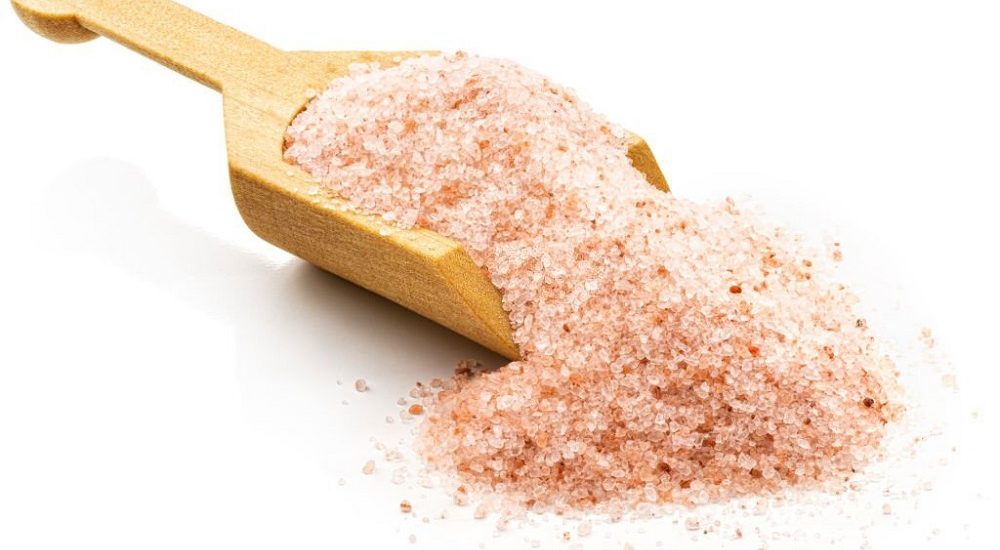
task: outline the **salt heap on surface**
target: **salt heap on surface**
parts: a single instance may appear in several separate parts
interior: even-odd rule
[[[569,91],[511,62],[459,55],[410,59],[393,68],[358,65],[318,96],[287,130],[285,155],[360,210],[377,213],[396,225],[425,227],[459,240],[501,293],[523,360],[478,376],[459,375],[428,397],[418,447],[431,466],[453,472],[473,488],[495,491],[528,507],[552,508],[636,505],[642,502],[699,503],[796,485],[837,484],[876,455],[887,424],[901,413],[894,364],[880,352],[863,319],[854,312],[855,296],[827,276],[827,260],[804,249],[793,235],[763,225],[729,200],[711,206],[686,201],[652,188],[628,160],[625,132],[591,111]]]

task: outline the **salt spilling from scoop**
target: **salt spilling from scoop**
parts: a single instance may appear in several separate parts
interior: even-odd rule
[[[314,99],[287,130],[285,156],[361,211],[375,213],[399,227],[424,227],[459,240],[501,293],[522,359],[493,372],[469,376],[468,369],[422,394],[424,401],[408,410],[424,419],[417,445],[426,462],[478,489],[495,492],[530,509],[608,507],[620,511],[644,502],[701,503],[797,486],[838,485],[876,456],[887,424],[901,413],[895,369],[855,310],[856,297],[829,272],[841,251],[821,255],[805,248],[795,236],[761,222],[729,200],[714,205],[689,202],[651,187],[627,159],[625,132],[593,112],[571,92],[513,63],[461,54],[410,59],[390,69],[359,64]]]

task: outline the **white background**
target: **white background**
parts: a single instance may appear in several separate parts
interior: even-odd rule
[[[417,534],[417,547],[521,546],[525,539],[514,532],[493,539],[492,527],[461,517],[424,524],[397,511],[408,489],[358,471],[372,454],[372,434],[394,443],[404,428],[383,421],[412,382],[449,373],[456,358],[492,356],[466,340],[259,241],[243,226],[229,195],[220,97],[104,39],[71,47],[35,37],[3,6],[0,11],[0,151],[3,171],[0,239],[0,548],[306,548],[409,547],[408,534]],[[1000,182],[1000,18],[995,2],[804,2],[578,3],[367,0],[363,2],[187,0],[188,5],[286,49],[459,49],[514,59],[573,87],[598,110],[648,139],[677,195],[701,199],[749,195],[770,217],[809,235],[830,235],[843,241],[852,285],[888,314],[890,330],[915,340],[915,326],[930,326],[958,375],[962,423],[956,452],[926,507],[907,527],[875,525],[872,545],[997,547],[991,524],[997,510],[997,394],[1000,348],[997,187]],[[653,539],[607,527],[584,542],[597,547],[664,539],[670,548],[692,544],[689,536],[675,541],[653,521],[641,528]],[[368,379],[374,390],[359,397],[350,386],[358,376]],[[564,547],[553,534],[541,534],[542,547]],[[417,518],[439,511],[417,504]]]

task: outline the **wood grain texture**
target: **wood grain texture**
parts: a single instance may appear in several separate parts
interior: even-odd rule
[[[319,190],[305,172],[282,161],[283,133],[314,92],[322,90],[331,79],[344,74],[350,63],[376,61],[388,66],[419,52],[284,52],[168,0],[125,2],[106,0],[12,0],[15,10],[29,28],[58,42],[81,42],[102,34],[162,64],[223,93],[226,137],[233,194],[243,220],[259,237],[302,258],[419,313],[513,360],[519,356],[499,294],[458,242],[433,232],[420,229],[386,232],[389,228],[377,217],[343,210],[343,200]],[[630,135],[629,156],[651,183],[667,192],[667,184],[648,145],[638,136]]]

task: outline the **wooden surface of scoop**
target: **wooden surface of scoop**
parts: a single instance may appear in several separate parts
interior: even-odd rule
[[[458,242],[426,229],[398,230],[383,223],[379,217],[346,211],[343,201],[321,189],[308,174],[282,160],[285,129],[316,92],[323,90],[331,79],[345,74],[350,63],[378,62],[387,67],[421,52],[285,52],[168,0],[125,2],[110,0],[12,0],[15,10],[28,27],[49,39],[67,43],[83,42],[102,34],[223,94],[226,138],[233,195],[243,220],[259,237],[302,258],[419,313],[513,360],[519,356],[499,293]],[[651,184],[667,191],[667,185],[646,142],[631,134],[628,155]]]

